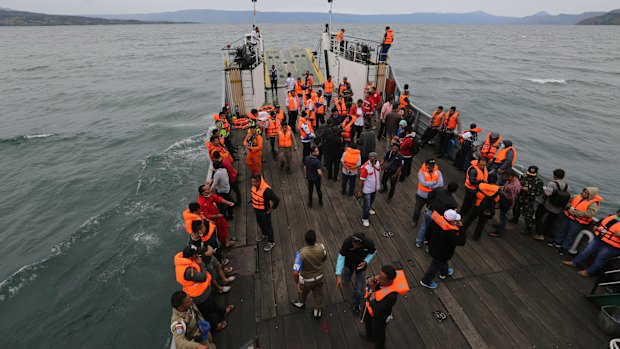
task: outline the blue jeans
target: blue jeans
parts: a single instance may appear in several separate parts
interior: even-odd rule
[[[345,265],[343,268],[342,274],[341,276],[343,284],[348,284],[351,280],[353,278],[353,274],[355,274],[354,291],[352,297],[352,306],[361,306],[364,298],[365,284],[365,277],[366,269],[360,270],[351,270]]]
[[[423,218],[422,223],[417,235],[416,242],[417,244],[421,244],[425,241],[426,237],[426,233],[427,227],[431,224],[432,218],[432,210],[426,208]]]
[[[570,219],[563,214],[562,215],[560,226],[558,230],[555,234],[555,243],[562,244],[561,248],[564,250],[569,250],[571,247],[575,239],[577,234],[582,230],[588,227]]]
[[[610,258],[620,255],[620,249],[614,247],[604,242],[597,238],[594,238],[583,251],[580,252],[573,260],[573,264],[579,266],[583,265],[586,260],[596,253],[596,257],[594,261],[586,271],[590,274],[596,273],[602,269]]]
[[[372,192],[374,193],[364,193],[363,196],[363,214],[362,218],[365,219],[369,219],[370,214],[370,210],[374,201],[376,196],[376,192]]]
[[[438,273],[443,276],[446,276],[448,273],[448,261],[441,261],[433,258],[432,262],[424,275],[421,281],[426,284],[430,284]]]
[[[500,199],[500,210],[499,223],[496,227],[496,232],[502,234],[500,233],[505,233],[506,229],[507,221],[507,214],[510,209],[512,205],[512,202],[508,203],[502,203]]]

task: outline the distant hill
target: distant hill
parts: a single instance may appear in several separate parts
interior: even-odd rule
[[[597,16],[582,20],[576,24],[583,25],[620,25],[620,8]]]
[[[580,14],[569,14],[551,15],[546,12],[539,12],[531,16],[523,17],[517,17],[495,16],[482,11],[466,13],[421,13],[399,14],[360,15],[336,13],[332,16],[334,21],[340,23],[415,24],[558,24],[575,24],[584,19],[602,14],[605,12],[592,12]],[[103,15],[91,15],[89,16],[110,19],[185,22],[194,22],[212,24],[235,24],[252,22],[252,11],[196,10],[184,10],[183,11],[143,14]],[[257,12],[257,23],[327,23],[329,19],[328,13],[306,12]]]
[[[0,26],[43,26],[66,25],[104,25],[127,24],[158,24],[173,23],[171,22],[151,21],[147,22],[133,19],[129,20],[95,18],[78,16],[52,15],[37,13],[11,10],[9,9],[0,9]],[[174,23],[178,24],[176,20]]]

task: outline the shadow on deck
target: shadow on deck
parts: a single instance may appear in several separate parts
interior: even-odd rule
[[[352,288],[336,289],[334,270],[341,242],[350,234],[362,231],[376,243],[377,255],[370,267],[375,274],[383,264],[391,263],[403,268],[412,289],[405,297],[400,297],[394,309],[394,318],[387,330],[389,348],[425,347],[430,348],[452,347],[457,348],[603,348],[609,339],[595,326],[598,309],[584,298],[592,286],[592,280],[578,276],[573,269],[562,266],[555,250],[515,231],[513,224],[503,238],[494,239],[485,235],[478,242],[471,240],[457,251],[451,263],[455,270],[453,277],[439,283],[439,287],[433,291],[420,287],[419,282],[431,259],[424,250],[415,247],[416,228],[412,227],[412,212],[417,183],[416,175],[398,184],[394,200],[387,202],[385,194],[379,194],[374,206],[376,214],[370,218],[371,226],[365,229],[361,223],[361,206],[354,198],[340,195],[340,182],[323,180],[324,207],[308,208],[306,183],[302,171],[300,145],[293,156],[293,173],[289,175],[282,171],[269,152],[269,142],[265,142],[263,170],[264,177],[281,199],[281,204],[273,213],[276,247],[267,254],[255,242],[258,229],[249,200],[250,180],[243,155],[235,164],[240,173],[241,189],[244,198],[231,225],[232,234],[238,237],[238,247],[230,251],[233,266],[244,265],[244,271],[228,296],[220,298],[239,305],[229,320],[229,328],[214,336],[218,348],[238,348],[249,339],[258,335],[261,348],[372,348],[371,344],[360,339],[363,327],[346,305]],[[322,320],[315,320],[310,313],[312,306],[300,311],[290,305],[290,299],[296,297],[296,289],[292,276],[292,267],[295,251],[303,246],[303,233],[313,228],[329,251],[325,269],[325,309]],[[459,183],[458,201],[462,200],[464,175],[443,158],[437,163],[446,183],[454,180]],[[425,149],[413,159],[413,172],[417,171],[426,157],[432,157],[430,149]],[[258,250],[258,273],[253,273],[247,259],[253,258]],[[439,322],[434,311],[447,313],[447,319]],[[239,131],[234,138],[236,146],[242,144],[242,135]],[[382,236],[383,231],[394,232],[392,239]],[[385,150],[385,142],[379,142],[378,147],[380,154]]]

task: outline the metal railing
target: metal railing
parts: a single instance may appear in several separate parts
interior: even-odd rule
[[[254,68],[264,61],[264,43],[262,37],[261,37],[256,45],[251,44],[251,38],[249,34],[221,48],[223,61],[226,68],[252,69]]]
[[[330,51],[337,55],[353,62],[365,64],[370,64],[387,63],[388,59],[387,56],[385,61],[380,61],[381,43],[377,41],[354,37],[347,35],[345,39],[339,42],[336,34],[330,34]]]

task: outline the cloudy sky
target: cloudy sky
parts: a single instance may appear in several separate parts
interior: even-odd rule
[[[433,12],[468,12],[480,10],[496,15],[515,16],[525,16],[541,11],[546,11],[552,14],[567,13],[578,13],[590,11],[607,11],[620,8],[620,0],[522,0],[516,1],[502,0],[396,0],[334,0],[334,12],[366,14],[389,13]],[[0,0],[0,7],[36,12],[55,14],[104,14],[145,13],[171,11],[187,9],[211,9],[244,10],[251,9],[251,0],[89,0]],[[318,12],[327,11],[328,5],[327,0],[258,0],[257,9],[264,11],[309,11]]]

